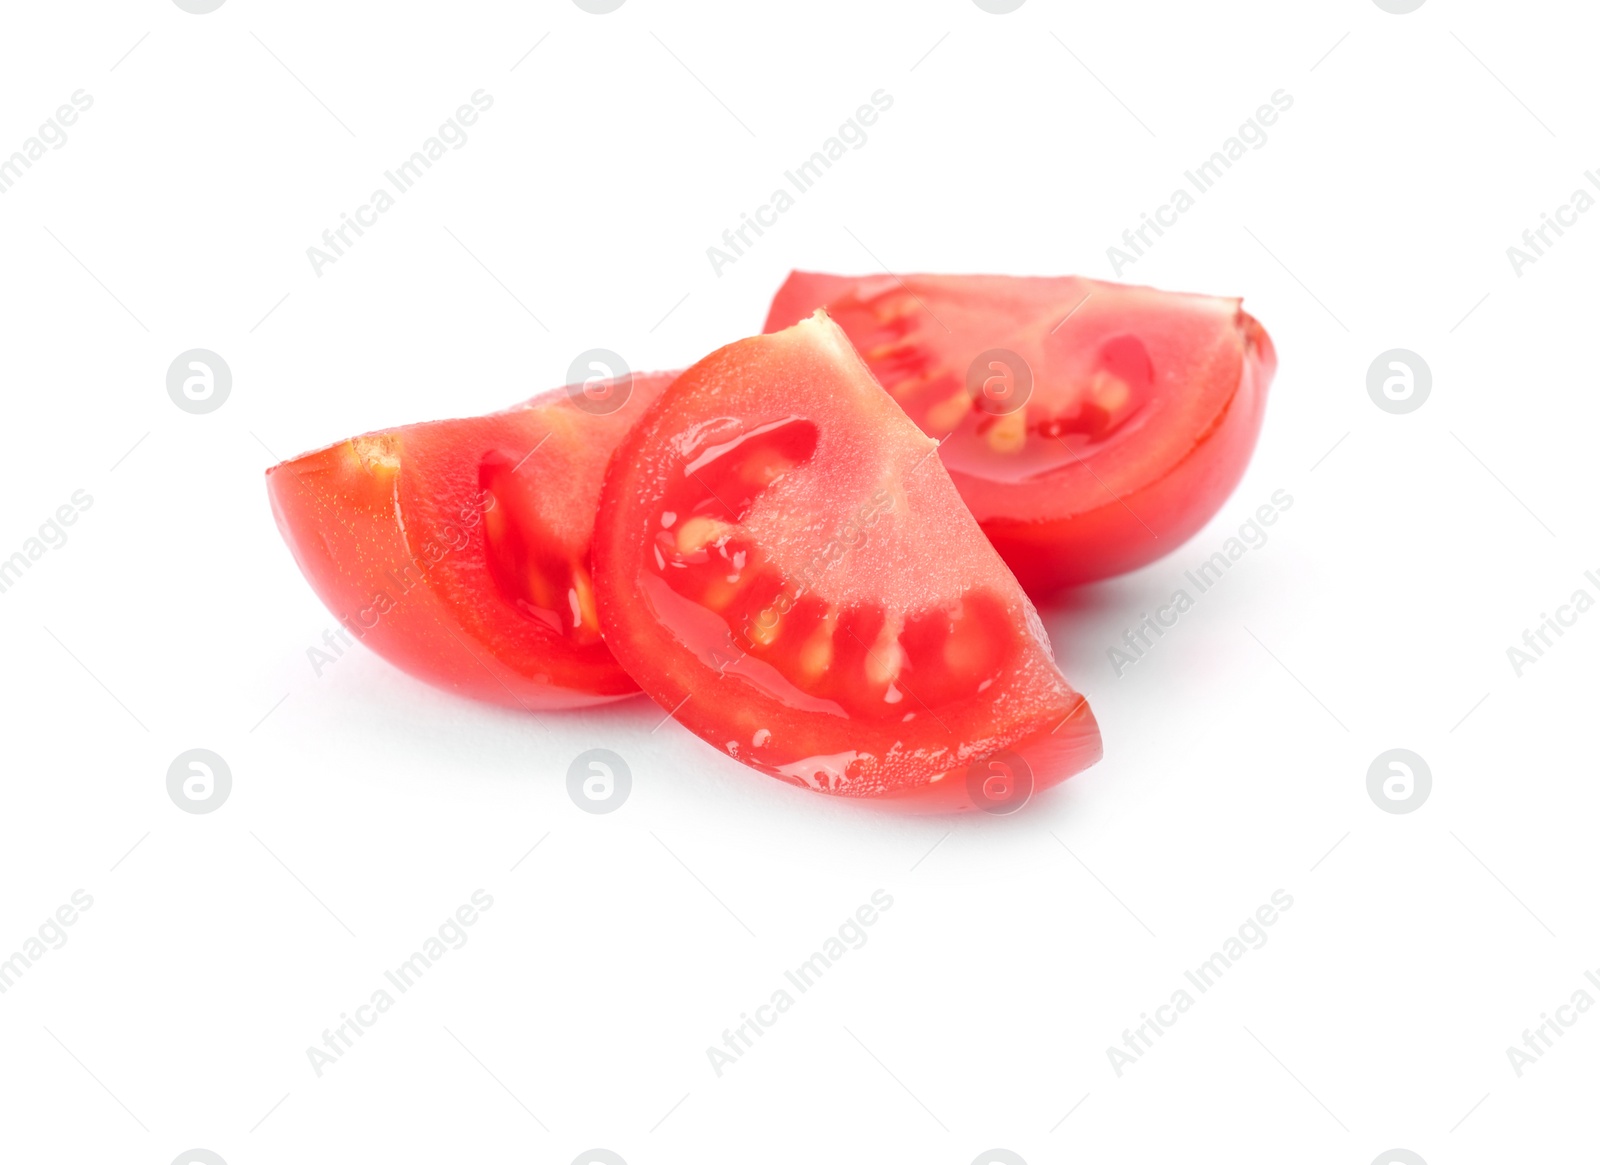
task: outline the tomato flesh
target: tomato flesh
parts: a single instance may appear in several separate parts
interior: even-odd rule
[[[268,491],[278,526],[302,571],[343,628],[339,638],[360,641],[412,675],[460,695],[530,710],[585,706],[621,698],[638,690],[601,640],[589,558],[600,488],[610,451],[676,374],[639,374],[606,383],[621,405],[596,409],[593,384],[587,397],[562,388],[489,416],[416,424],[356,437],[278,465],[267,471]]]
[[[1100,757],[1099,732],[1086,703],[1060,676],[1031,602],[980,533],[926,438],[880,388],[838,327],[820,313],[795,327],[724,347],[683,374],[617,448],[607,475],[596,530],[594,558],[599,615],[607,644],[642,687],[692,731],[740,761],[793,784],[848,797],[903,798],[954,810],[978,804],[966,779],[972,766],[999,755],[1036,790],[1058,782]]]
[[[771,333],[823,306],[845,331],[883,385],[925,433],[942,441],[940,456],[984,532],[1029,591],[1039,593],[1132,570],[1168,553],[1207,522],[1239,482],[1254,446],[1277,356],[1265,331],[1234,299],[1173,293],[1085,279],[972,276],[845,277],[793,272],[773,302],[765,329]]]

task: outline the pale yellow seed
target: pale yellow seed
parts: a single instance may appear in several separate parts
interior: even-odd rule
[[[830,608],[821,625],[806,642],[800,653],[799,666],[803,675],[812,680],[820,677],[831,665],[834,653],[833,638],[838,616],[837,608]]]
[[[718,519],[703,515],[698,515],[685,521],[676,534],[676,548],[680,554],[687,554],[700,550],[724,536],[733,532],[734,527]]]
[[[1096,374],[1090,394],[1096,405],[1108,412],[1114,412],[1123,407],[1131,396],[1131,388],[1125,381],[1113,374],[1102,370]]]
[[[391,475],[399,471],[401,464],[399,438],[389,433],[352,438],[348,444],[349,450],[364,471],[378,475]]]
[[[890,616],[885,622],[867,655],[864,672],[871,685],[888,685],[898,677],[904,660],[903,650],[897,640],[902,626],[898,616]]]
[[[965,389],[961,389],[946,399],[930,407],[925,414],[926,428],[940,434],[954,430],[972,409],[972,400]]]
[[[896,400],[901,400],[948,375],[943,365],[934,365],[928,370],[916,375],[906,377],[884,386]]]
[[[1000,415],[986,433],[986,441],[990,448],[1000,453],[1011,454],[1017,453],[1024,447],[1026,440],[1026,407],[1021,407],[1012,412]]]
[[[703,605],[712,611],[721,611],[727,608],[743,589],[749,580],[741,576],[725,576],[714,581],[708,585],[700,600]]]
[[[776,608],[769,606],[756,617],[749,629],[749,637],[753,644],[764,647],[772,644],[777,637],[781,617]]]
[[[573,566],[573,585],[572,590],[576,600],[578,625],[591,629],[599,629],[597,611],[592,583],[584,566],[576,563]]]

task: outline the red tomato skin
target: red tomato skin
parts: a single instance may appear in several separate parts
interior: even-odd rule
[[[958,814],[979,811],[1007,815],[1017,812],[1047,791],[1103,758],[1103,744],[1099,725],[1087,701],[1080,697],[1077,703],[1052,729],[1041,729],[1012,743],[1006,752],[1023,760],[1031,777],[1016,802],[1007,802],[1002,810],[980,796],[975,799],[967,769],[955,769],[922,786],[887,794],[866,803],[894,812],[915,816]]]
[[[495,506],[480,488],[480,464],[491,451],[519,458],[551,430],[540,418],[540,407],[567,409],[567,390],[555,390],[514,408],[482,417],[417,424],[349,439],[269,468],[265,480],[276,523],[298,566],[340,626],[329,630],[341,652],[358,642],[418,679],[459,696],[529,711],[584,707],[626,698],[639,690],[601,642],[577,644],[516,609],[499,590],[488,569],[485,523]],[[610,445],[677,374],[635,374],[632,401],[612,417],[581,419],[587,426],[603,420],[610,435],[592,474],[594,498],[573,500],[575,505],[598,505],[598,482]],[[320,639],[313,646],[334,656],[334,645]]]
[[[1001,704],[1025,711],[996,724],[995,704],[976,700],[937,709],[939,734],[925,724],[920,738],[897,727],[805,712],[762,690],[736,682],[737,665],[725,674],[703,642],[682,639],[663,622],[672,602],[645,565],[660,524],[653,503],[664,483],[685,473],[671,447],[706,416],[738,412],[737,400],[752,383],[789,383],[789,391],[774,398],[773,411],[800,410],[792,380],[831,371],[816,351],[807,351],[801,367],[788,362],[772,336],[759,336],[720,348],[680,376],[614,451],[602,493],[593,553],[600,616],[608,644],[653,700],[717,750],[773,777],[832,796],[849,797],[912,813],[950,813],[989,807],[974,802],[967,776],[971,764],[996,755],[1020,756],[1030,771],[1028,800],[1101,759],[1100,729],[1086,700],[1070,687],[1053,665],[1047,639],[1027,598],[971,525],[971,553],[981,556],[983,579],[1002,578],[1009,592],[1019,645]],[[796,777],[819,761],[852,754],[882,758],[901,750],[900,767],[871,787]],[[873,434],[876,423],[896,427],[882,439],[913,440],[932,448],[874,382],[872,412],[835,419]],[[957,554],[971,517],[950,497],[956,529],[927,530],[927,537],[949,537]],[[933,756],[960,757],[960,763],[946,769],[927,761]],[[784,742],[786,753],[755,743],[763,736]],[[845,359],[857,360],[839,334]],[[859,365],[859,374],[871,383],[870,371]]]
[[[1062,589],[1127,573],[1171,552],[1202,528],[1226,501],[1244,474],[1262,426],[1268,388],[1278,365],[1275,349],[1264,327],[1234,302],[1235,368],[1225,397],[1203,430],[1190,436],[1175,432],[1168,435],[1169,444],[1186,447],[1151,470],[1137,486],[1117,494],[1079,475],[1078,490],[1063,491],[1059,471],[1020,481],[997,481],[962,471],[946,449],[941,456],[962,495],[987,536],[1031,596],[1045,597]],[[769,333],[885,278],[844,276],[793,271],[773,300],[764,329]],[[1189,296],[1091,280],[1037,280],[984,276],[904,277],[911,286],[928,277],[946,285],[970,281],[974,304],[1031,284],[1073,286],[1063,310],[1083,291],[1151,294],[1178,303]]]
[[[1247,468],[1263,422],[1268,389],[1277,366],[1275,347],[1259,321],[1240,311],[1245,352],[1237,389],[1209,430],[1202,434],[1183,458],[1165,474],[1119,500],[1107,495],[1101,505],[1056,519],[1019,520],[998,516],[980,517],[981,528],[1030,594],[1041,595],[1135,570],[1171,552],[1203,528],[1232,494]],[[951,474],[966,499],[990,498],[999,486],[958,473]]]

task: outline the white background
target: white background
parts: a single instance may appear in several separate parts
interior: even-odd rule
[[[95,904],[0,1000],[0,1159],[164,1164],[197,1145],[236,1165],[281,1161],[569,1161],[593,1145],[648,1162],[967,1162],[998,1145],[1028,1161],[1368,1162],[1395,1145],[1440,1163],[1575,1158],[1592,1144],[1600,1016],[1589,1012],[1518,1078],[1505,1052],[1598,968],[1593,737],[1598,614],[1588,614],[1519,679],[1505,652],[1600,567],[1594,524],[1594,272],[1600,215],[1587,215],[1519,278],[1505,251],[1597,168],[1593,12],[1584,5],[1436,1],[1395,16],[1370,2],[1087,5],[1035,0],[996,16],[965,0],[769,5],[632,1],[601,17],[561,0],[442,5],[241,0],[192,16],[165,0],[7,6],[0,31],[0,154],[16,148],[80,88],[95,104],[0,201],[5,420],[0,429],[0,552],[9,556],[78,488],[94,504],[0,601],[7,755],[0,820],[0,958],[82,888]],[[637,369],[681,366],[758,327],[788,269],[1113,274],[1105,250],[1280,88],[1294,107],[1123,279],[1245,297],[1282,357],[1257,455],[1232,501],[1194,541],[1140,572],[1044,608],[1064,674],[1091,699],[1107,758],[1012,818],[900,819],[783,787],[706,748],[645,701],[534,720],[443,696],[363,650],[314,675],[306,651],[332,623],[276,535],[260,475],[276,459],[387,424],[493,410],[559,383],[580,350],[614,347]],[[470,136],[320,278],[305,251],[480,87],[495,99]],[[478,887],[495,902],[455,950],[319,1079],[305,1053]],[[1295,498],[1283,520],[1144,658],[1118,678],[1106,651],[1279,488]],[[894,107],[746,256],[716,276],[705,250],[881,87]],[[855,949],[719,1079],[705,1053],[880,887],[895,901]],[[1254,949],[1119,1078],[1106,1052],[1280,887],[1295,903]],[[608,817],[579,812],[564,788],[568,762],[588,747],[615,748],[634,771],[632,799]],[[1368,364],[1394,346],[1416,350],[1433,369],[1432,397],[1406,417],[1379,411],[1365,392]],[[193,346],[223,354],[235,381],[220,411],[189,416],[166,396],[166,367]],[[168,763],[196,746],[227,758],[234,790],[214,814],[180,813],[164,788]],[[1426,758],[1434,789],[1415,813],[1382,813],[1365,791],[1368,764],[1395,746]]]

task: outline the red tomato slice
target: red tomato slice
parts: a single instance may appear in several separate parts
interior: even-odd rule
[[[676,376],[669,374],[644,374],[546,393],[511,409],[483,417],[416,424],[346,440],[267,470],[267,486],[278,525],[302,571],[343,628],[344,643],[358,640],[414,676],[461,695],[529,709],[577,707],[614,700],[638,690],[601,641],[588,558],[606,460],[616,443]]]
[[[1182,294],[1078,278],[967,276],[846,277],[793,272],[774,300],[765,330],[782,329],[823,305],[849,336],[881,383],[925,433],[942,441],[941,458],[980,526],[1026,588],[1038,593],[1135,569],[1175,549],[1215,514],[1242,476],[1257,437],[1276,358],[1269,336],[1235,299]]]
[[[736,759],[780,779],[826,793],[863,798],[905,797],[933,807],[1008,810],[1100,758],[1100,733],[1086,703],[1058,673],[1035,609],[977,528],[926,438],[875,382],[842,331],[821,313],[793,328],[722,347],[683,374],[617,448],[606,476],[593,556],[601,626],[619,662],[690,730]]]

